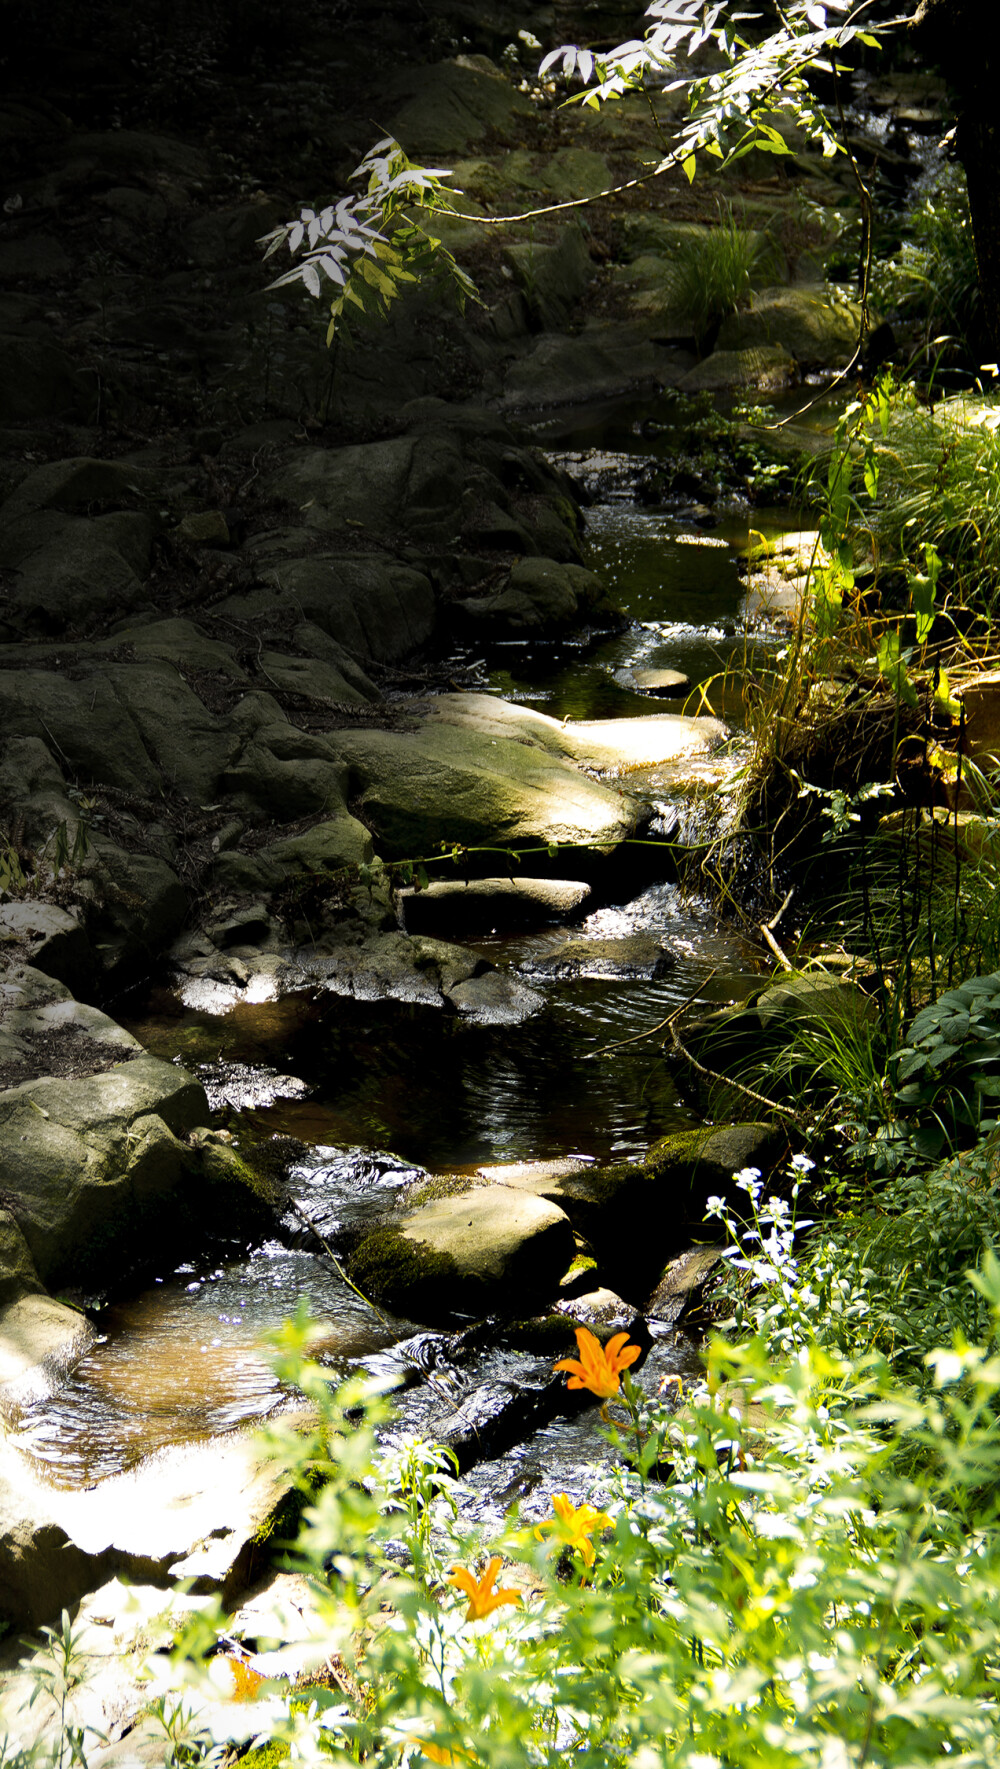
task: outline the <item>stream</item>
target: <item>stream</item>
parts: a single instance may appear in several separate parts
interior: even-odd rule
[[[577,926],[467,942],[497,965],[514,968],[543,998],[543,1009],[517,1027],[470,1024],[421,1007],[323,997],[240,1004],[221,1018],[190,1009],[161,989],[124,1022],[154,1055],[178,1060],[201,1076],[224,1122],[299,1139],[310,1150],[292,1170],[292,1192],[326,1233],[378,1211],[419,1174],[466,1174],[505,1163],[576,1156],[589,1161],[641,1158],[658,1136],[698,1122],[683,1104],[654,1043],[628,1043],[693,995],[705,1003],[737,1000],[759,983],[760,957],[701,900],[671,883],[653,881],[630,901],[600,906]],[[670,451],[672,400],[660,399],[546,419],[534,438],[589,489],[589,559],[630,623],[624,631],[596,642],[544,646],[528,640],[495,645],[482,663],[490,690],[559,718],[613,717],[682,710],[685,699],[653,700],[633,683],[636,668],[683,670],[735,733],[725,755],[683,769],[684,785],[667,769],[647,771],[638,788],[657,804],[658,827],[696,841],[710,822],[704,796],[740,763],[740,679],[782,635],[746,629],[738,553],[750,529],[788,527],[778,511],[639,502],[635,486]],[[286,1237],[227,1259],[216,1248],[99,1311],[99,1340],[58,1392],[24,1411],[15,1440],[54,1485],[89,1486],[163,1448],[256,1424],[287,1402],[260,1346],[306,1295],[324,1333],[318,1355],[341,1371],[360,1359],[379,1369],[401,1368],[397,1340],[416,1348],[407,1365],[438,1356],[444,1339],[368,1309],[319,1254],[297,1245],[292,1218]],[[596,1407],[543,1425],[469,1471],[469,1510],[482,1521],[499,1518],[515,1498],[544,1510],[550,1490],[585,1491],[588,1469],[606,1454]],[[414,1382],[401,1400],[401,1427],[433,1437],[469,1388],[470,1370],[458,1370],[444,1384]],[[526,1392],[551,1378],[551,1363],[500,1343],[476,1365],[475,1380]],[[640,1378],[645,1387],[698,1366],[696,1344],[672,1330],[656,1339]]]

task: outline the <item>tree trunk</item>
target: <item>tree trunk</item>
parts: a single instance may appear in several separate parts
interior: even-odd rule
[[[1000,116],[997,112],[997,81],[1000,76],[1000,5],[997,0],[922,0],[911,23],[922,58],[935,62],[955,89],[957,98],[956,151],[966,173],[980,290],[983,329],[989,348],[1000,358]]]

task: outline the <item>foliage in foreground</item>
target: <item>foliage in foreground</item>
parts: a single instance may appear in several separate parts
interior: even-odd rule
[[[787,1215],[746,1176],[759,1215],[746,1270],[773,1307],[785,1279],[783,1359],[769,1361],[766,1308],[747,1346],[711,1345],[705,1384],[675,1411],[624,1384],[643,1443],[630,1462],[620,1441],[620,1462],[595,1507],[563,1494],[543,1528],[512,1527],[484,1542],[457,1522],[457,1490],[441,1453],[408,1438],[385,1446],[386,1402],[359,1380],[334,1393],[328,1373],[307,1359],[305,1320],[285,1330],[280,1370],[303,1389],[317,1410],[313,1432],[276,1438],[310,1498],[295,1554],[316,1590],[318,1612],[307,1656],[314,1671],[294,1690],[277,1679],[254,1690],[252,1704],[203,1705],[205,1654],[217,1637],[202,1621],[177,1659],[188,1685],[189,1718],[182,1737],[176,1708],[169,1712],[172,1761],[193,1763],[251,1736],[273,1761],[282,1747],[304,1763],[525,1766],[689,1765],[694,1769],[920,1765],[948,1756],[969,1768],[1000,1762],[996,1684],[1000,1674],[1000,1529],[998,1525],[1000,1265],[990,1254],[974,1280],[989,1322],[985,1343],[931,1352],[926,1393],[895,1387],[886,1361],[845,1359],[812,1332],[817,1311],[788,1259]]]

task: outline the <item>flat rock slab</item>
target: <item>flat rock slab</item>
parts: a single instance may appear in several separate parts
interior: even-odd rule
[[[497,844],[535,846],[555,842],[575,846],[615,847],[648,821],[649,809],[641,802],[592,779],[573,766],[568,751],[525,740],[514,723],[505,726],[501,715],[483,721],[436,711],[442,702],[434,702],[409,732],[359,730],[332,733],[327,742],[348,771],[348,796],[388,859],[425,852],[429,829],[438,840],[472,848]],[[491,710],[505,705],[482,695],[443,698],[486,702]]]
[[[399,891],[398,901],[405,931],[447,935],[462,932],[500,931],[533,926],[575,914],[591,895],[591,886],[578,881],[519,878],[488,878],[472,880],[436,880],[420,891],[410,888]]]
[[[32,1464],[8,1442],[0,1453],[0,1614],[19,1626],[57,1620],[60,1610],[119,1574],[132,1582],[164,1585],[186,1579],[194,1590],[233,1594],[245,1576],[254,1540],[291,1484],[249,1434],[172,1448],[90,1488],[56,1488],[39,1479]]]
[[[484,735],[495,741],[504,736],[574,762],[589,770],[615,777],[632,770],[705,754],[726,737],[726,726],[712,717],[690,717],[674,714],[651,714],[647,717],[592,721],[559,721],[539,712],[483,694],[455,694],[438,697],[426,714],[428,724],[448,724]]]

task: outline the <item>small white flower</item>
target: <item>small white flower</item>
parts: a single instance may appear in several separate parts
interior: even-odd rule
[[[710,1217],[718,1216],[724,1217],[726,1213],[725,1201],[721,1196],[713,1195],[707,1199],[705,1207],[705,1216]]]
[[[799,1153],[794,1155],[791,1159],[790,1165],[792,1170],[798,1173],[805,1174],[811,1171],[815,1168],[815,1162],[805,1155]]]
[[[747,1167],[734,1174],[734,1180],[736,1185],[747,1192],[755,1199],[759,1194],[760,1190],[761,1174],[760,1170],[753,1167]]]

